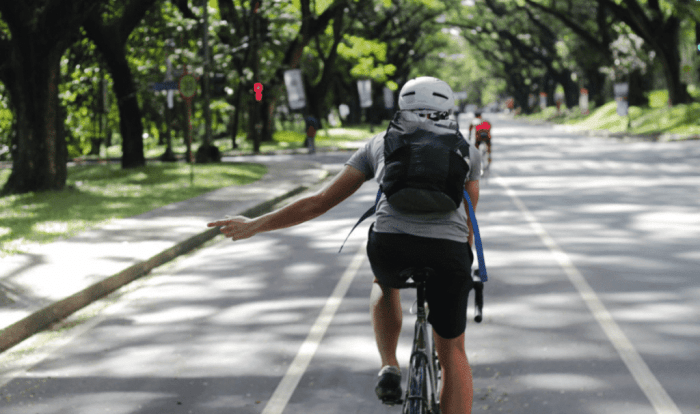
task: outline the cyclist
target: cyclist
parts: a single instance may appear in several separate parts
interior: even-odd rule
[[[482,113],[478,110],[475,114],[475,118],[470,125],[469,130],[469,136],[471,136],[471,132],[474,127],[475,131],[475,144],[478,149],[483,141],[487,144],[488,159],[488,163],[491,164],[491,123],[487,121],[482,119]]]
[[[472,376],[464,345],[468,294],[472,286],[470,271],[473,258],[471,247],[473,237],[466,206],[450,213],[403,214],[393,209],[383,195],[377,206],[377,219],[370,229],[367,250],[371,266],[375,276],[370,302],[372,322],[382,364],[376,389],[378,396],[401,396],[401,378],[396,353],[402,323],[402,310],[398,286],[404,281],[397,280],[399,273],[409,267],[432,267],[436,272],[436,278],[427,281],[427,298],[430,309],[429,321],[433,327],[436,346],[443,374],[443,387],[440,399],[443,414],[470,414],[473,396]],[[278,210],[254,219],[241,216],[209,223],[209,227],[220,226],[223,233],[234,240],[241,240],[259,233],[293,226],[320,216],[350,196],[367,180],[374,178],[380,183],[384,173],[384,132],[374,136],[346,162],[344,169],[323,189]],[[454,105],[453,92],[446,82],[430,77],[420,77],[407,82],[400,91],[399,108],[435,120],[446,119]],[[471,144],[469,158],[471,168],[465,186],[475,207],[478,201],[480,160],[477,151]]]

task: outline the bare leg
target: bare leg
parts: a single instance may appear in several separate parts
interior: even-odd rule
[[[398,289],[381,286],[375,279],[372,289],[370,300],[370,310],[375,337],[383,366],[390,365],[400,367],[396,357],[396,351],[401,330],[402,322],[402,311],[400,299],[400,294]]]
[[[457,338],[449,339],[442,338],[433,331],[440,364],[442,368],[443,384],[440,397],[440,405],[442,414],[471,414],[472,410],[473,392],[473,385],[471,369],[468,362],[464,345],[465,336],[464,333]]]

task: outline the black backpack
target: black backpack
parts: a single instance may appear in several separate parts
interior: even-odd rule
[[[374,205],[367,210],[353,227],[340,248],[339,252],[355,228],[368,217],[374,214],[382,193],[386,193],[387,201],[398,210],[416,214],[435,212],[449,212],[459,208],[463,197],[468,200],[468,195],[464,187],[469,170],[469,165],[464,158],[469,156],[469,145],[460,132],[456,124],[445,121],[445,123],[429,121],[407,111],[398,111],[390,125],[384,138],[385,171]]]
[[[399,111],[390,124],[384,138],[385,171],[380,187],[390,205],[400,211],[408,213],[419,213],[448,212],[457,209],[461,204],[465,182],[470,168],[465,158],[469,156],[469,145],[457,128],[456,124],[447,121],[443,123],[427,120],[407,111]]]
[[[467,191],[464,187],[470,167],[464,158],[469,156],[469,145],[460,132],[456,124],[427,121],[408,111],[398,111],[390,125],[384,138],[385,171],[374,205],[365,212],[353,227],[340,248],[339,253],[352,232],[364,220],[374,214],[382,193],[386,194],[388,202],[396,209],[419,213],[430,212],[448,212],[460,208],[462,197],[466,202],[473,229],[479,267],[479,276],[482,283],[488,280],[480,234],[474,210]]]

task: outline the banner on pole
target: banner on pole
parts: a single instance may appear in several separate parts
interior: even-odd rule
[[[541,92],[540,95],[540,106],[542,110],[545,110],[547,107],[547,93],[545,92]]]
[[[361,108],[367,108],[372,106],[371,85],[371,80],[358,80],[357,85],[358,87],[358,91],[360,99],[360,104]]]
[[[628,103],[629,83],[618,83],[614,85],[614,95],[617,102],[617,112],[619,116],[627,116],[629,107]]]
[[[385,108],[389,110],[393,109],[394,107],[394,98],[393,91],[387,87],[384,87],[384,100]]]
[[[588,90],[587,89],[583,88],[580,89],[579,105],[581,112],[581,114],[586,115],[589,113]]]
[[[290,109],[295,110],[304,108],[306,105],[306,101],[302,78],[300,69],[285,70],[284,79],[288,94],[288,102]]]
[[[350,114],[350,110],[348,105],[344,104],[340,104],[342,105],[339,105],[339,113],[341,118],[344,119]]]

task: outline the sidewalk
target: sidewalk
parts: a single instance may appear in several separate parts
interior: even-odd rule
[[[116,220],[84,232],[71,238],[47,244],[30,246],[28,252],[0,259],[0,330],[0,352],[6,350],[39,331],[172,259],[197,247],[219,234],[219,230],[206,228],[206,222],[229,215],[257,216],[269,211],[274,204],[303,191],[329,175],[316,157],[307,155],[277,155],[270,157],[245,158],[247,162],[257,162],[267,165],[269,171],[261,180],[244,186],[226,187],[183,202],[176,203],[130,218]]]

